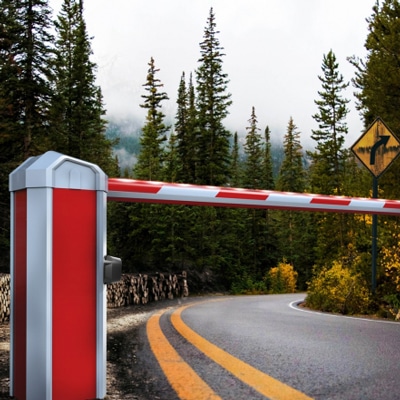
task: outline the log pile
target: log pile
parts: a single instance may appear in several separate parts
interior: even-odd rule
[[[10,296],[10,275],[8,274],[0,274],[0,323],[8,322],[10,318],[11,299]]]
[[[187,281],[187,275],[185,271],[179,274],[164,274],[160,273],[152,274],[123,274],[120,281],[107,286],[107,306],[113,308],[136,304],[146,304],[152,301],[159,301],[165,299],[171,299],[179,297],[187,297],[189,293]],[[10,318],[11,301],[10,292],[10,274],[0,274],[0,323],[9,322]]]
[[[179,297],[187,297],[189,293],[188,289],[186,272],[185,271],[180,274],[164,274],[160,273],[152,274],[123,274],[120,281],[107,286],[107,307],[112,308],[121,307],[134,304],[146,304],[152,301],[157,301],[165,299],[171,299]]]

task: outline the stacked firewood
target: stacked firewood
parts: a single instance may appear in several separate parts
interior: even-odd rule
[[[107,286],[107,306],[110,308],[120,307],[135,304],[145,304],[152,301],[157,301],[165,299],[171,299],[179,297],[187,297],[189,293],[187,282],[187,275],[185,271],[180,274],[164,274],[160,273],[152,274],[123,274],[120,281]]]
[[[11,302],[10,297],[10,275],[8,274],[0,274],[0,323],[7,322],[9,321],[10,317],[10,311],[11,305],[10,307]]]
[[[145,304],[152,301],[157,301],[165,299],[171,299],[179,297],[187,297],[189,294],[186,271],[179,274],[164,274],[160,273],[152,274],[123,274],[120,281],[107,286],[107,306],[111,308],[120,307],[133,304]],[[11,299],[10,296],[10,274],[0,274],[0,323],[8,322],[10,318]]]

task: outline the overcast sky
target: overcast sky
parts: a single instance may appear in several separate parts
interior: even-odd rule
[[[318,127],[312,117],[318,110],[313,100],[319,99],[317,91],[322,87],[317,75],[322,75],[322,57],[332,49],[338,60],[339,70],[348,82],[354,75],[354,69],[346,59],[353,55],[364,58],[366,54],[364,44],[368,33],[366,19],[371,16],[375,0],[99,0],[84,0],[84,7],[88,33],[92,38],[93,60],[98,66],[98,83],[102,89],[108,116],[137,117],[144,121],[144,111],[140,106],[150,57],[154,58],[156,67],[160,69],[158,75],[170,100],[164,103],[164,112],[171,117],[175,116],[177,91],[182,72],[188,76],[197,69],[200,55],[200,47],[210,8],[214,8],[219,39],[226,55],[223,59],[223,71],[227,73],[230,81],[228,87],[233,103],[229,110],[230,114],[225,123],[232,132],[245,133],[253,105],[258,119],[258,126],[263,130],[269,124],[272,138],[282,140],[291,116],[299,131],[303,146],[314,143],[309,137],[312,130]],[[346,143],[349,147],[357,140],[364,129],[356,108],[351,84],[344,96],[350,100],[350,112],[347,118],[349,132]],[[60,9],[63,0],[49,0],[56,16]]]

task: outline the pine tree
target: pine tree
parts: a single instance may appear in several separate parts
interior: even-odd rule
[[[285,211],[279,211],[274,214],[276,218],[275,227],[279,248],[280,256],[294,267],[299,274],[299,279],[303,284],[306,280],[311,266],[313,262],[312,252],[315,236],[312,236],[313,227],[310,213],[287,210]],[[292,116],[289,121],[286,134],[284,138],[284,159],[277,180],[276,186],[278,190],[289,192],[304,192],[306,186],[305,171],[303,165],[303,153],[300,141],[300,135],[294,122]]]
[[[244,147],[245,157],[243,179],[243,186],[247,188],[256,189],[260,189],[263,181],[263,170],[262,166],[263,158],[263,150],[261,140],[260,130],[257,125],[257,119],[254,106],[252,108],[251,115],[248,121],[250,126],[246,127],[247,131]],[[262,217],[263,213],[261,210],[250,209],[246,211],[246,244],[247,252],[246,263],[248,276],[256,276],[260,271],[260,266],[261,258],[259,254],[264,235],[264,221]]]
[[[297,192],[303,192],[305,189],[305,172],[303,166],[303,158],[302,147],[300,141],[300,133],[295,125],[292,117],[291,116],[287,128],[287,132],[284,138],[284,158],[277,181],[277,189],[282,191]]]
[[[47,0],[22,0],[17,3],[15,10],[19,27],[24,27],[19,30],[12,52],[20,71],[17,80],[13,83],[17,84],[14,90],[19,91],[19,99],[22,103],[22,110],[21,119],[23,158],[39,154],[46,150],[48,130],[48,117],[49,105],[52,98],[51,82],[52,78],[53,43],[54,39],[51,33],[52,24],[51,11]]]
[[[328,54],[324,55],[322,66],[323,76],[319,76],[322,86],[322,90],[318,92],[320,99],[315,101],[319,111],[313,117],[315,121],[319,124],[319,130],[312,130],[312,139],[316,141],[316,151],[309,153],[312,159],[311,178],[312,191],[325,194],[342,194],[342,187],[344,169],[344,165],[348,157],[348,152],[344,148],[344,140],[348,130],[345,118],[349,111],[347,107],[349,100],[345,99],[341,96],[342,91],[348,87],[349,83],[344,82],[344,77],[338,72],[338,65],[334,54],[331,49]]]
[[[1,112],[6,118],[3,123],[8,120],[8,131],[13,137],[14,149],[18,156],[20,162],[32,155],[36,155],[46,150],[46,139],[48,132],[48,109],[52,94],[51,87],[53,48],[52,49],[53,38],[50,32],[52,26],[51,11],[46,0],[22,0],[18,2],[3,0],[0,5],[2,27],[1,28],[1,73],[0,91],[1,101],[0,108]]]
[[[230,186],[235,187],[240,187],[242,184],[242,174],[240,158],[239,149],[238,135],[235,131],[232,150],[231,157],[232,163],[231,161],[230,182]]]
[[[265,274],[268,268],[272,266],[275,260],[276,254],[274,241],[275,237],[272,228],[269,210],[248,209],[244,211],[242,215],[244,227],[244,231],[241,241],[244,249],[242,261],[244,274],[252,280],[260,280]],[[265,147],[258,123],[254,107],[252,107],[251,115],[249,121],[249,125],[246,129],[247,131],[244,148],[245,158],[243,172],[243,186],[252,189],[265,189],[267,179],[266,174],[265,162],[266,160]]]
[[[142,95],[144,101],[141,107],[147,110],[145,124],[142,129],[140,140],[141,147],[137,162],[134,168],[134,174],[135,178],[147,180],[163,180],[167,173],[172,175],[175,171],[168,170],[167,153],[165,147],[167,139],[166,133],[170,129],[164,122],[165,116],[162,110],[162,102],[168,99],[167,93],[161,91],[163,85],[156,75],[159,71],[155,65],[154,60],[151,56],[146,81],[144,85],[146,94]],[[165,262],[170,242],[175,236],[169,237],[169,208],[159,204],[132,204],[128,211],[128,218],[130,222],[129,242],[136,247],[130,256],[130,261],[147,270],[161,267]],[[175,149],[174,138],[173,136],[169,154],[172,158]]]
[[[18,137],[22,135],[20,124],[22,110],[19,106],[19,100],[14,86],[18,76],[18,66],[12,54],[13,45],[15,42],[16,29],[18,28],[14,9],[15,1],[0,1],[0,249],[3,256],[0,262],[0,272],[9,272],[10,218],[10,197],[8,185],[8,179],[9,175],[18,165],[22,158],[22,149],[23,141]]]
[[[273,174],[273,163],[271,149],[272,145],[271,144],[271,140],[269,127],[267,125],[264,132],[265,136],[264,137],[265,141],[264,158],[263,162],[264,176],[264,181],[263,188],[269,190],[273,190],[275,186]]]
[[[313,117],[319,125],[319,129],[313,131],[312,137],[317,143],[315,152],[309,152],[312,162],[310,170],[311,191],[324,194],[343,195],[348,190],[346,173],[349,169],[349,151],[344,148],[345,136],[348,130],[346,122],[346,117],[349,111],[347,107],[349,100],[343,98],[342,93],[349,85],[339,72],[339,67],[332,49],[324,56],[322,66],[323,76],[319,76],[322,86],[322,90],[318,92],[320,99],[315,101],[319,111]],[[345,254],[349,239],[348,234],[351,230],[353,217],[340,214],[315,214],[314,218],[317,237],[316,256],[315,263],[319,266],[328,264],[337,258]]]
[[[372,9],[372,15],[367,19],[369,32],[364,45],[367,51],[367,57],[363,60],[354,56],[349,59],[356,70],[355,78],[351,81],[357,90],[355,94],[358,100],[357,107],[362,117],[366,129],[378,116],[384,121],[396,135],[400,137],[400,116],[398,111],[400,107],[400,99],[399,95],[400,79],[399,49],[400,37],[400,3],[396,0],[384,0],[375,4]],[[384,174],[379,180],[380,189],[384,198],[400,198],[400,163],[398,159]]]
[[[164,180],[168,182],[178,182],[177,178],[179,175],[181,162],[178,154],[177,147],[177,135],[173,132],[170,136],[168,143],[165,160]]]
[[[51,63],[53,55],[51,28],[51,11],[46,0],[0,0],[0,7],[0,211],[0,246],[3,256],[0,262],[0,269],[8,270],[9,266],[8,256],[9,252],[9,205],[8,176],[22,161],[31,156],[37,155],[47,150],[48,140],[48,110],[52,95],[51,84]]]
[[[183,72],[179,86],[177,101],[177,110],[175,127],[177,154],[180,160],[180,164],[177,175],[177,179],[179,182],[190,183],[195,183],[197,153],[196,142],[197,139],[196,134],[196,119],[195,98],[194,89],[192,81],[192,77],[190,74],[189,87],[186,87],[185,76]]]
[[[188,143],[187,147],[189,156],[188,158],[187,183],[196,183],[197,169],[199,157],[198,140],[199,142],[199,130],[197,122],[196,96],[195,92],[195,88],[193,82],[192,73],[190,75],[187,93],[187,139]]]
[[[187,182],[188,167],[190,155],[188,149],[189,143],[187,139],[189,132],[188,133],[187,118],[188,107],[187,92],[185,78],[185,74],[183,71],[179,85],[177,99],[177,109],[175,121],[175,128],[177,153],[181,163],[180,167],[178,171],[178,181]]]
[[[7,204],[9,203],[8,184],[8,175],[14,169],[23,161],[24,143],[24,131],[22,123],[23,113],[23,103],[21,97],[20,89],[16,90],[20,85],[20,70],[15,54],[19,38],[23,33],[23,27],[17,19],[17,6],[13,0],[4,0],[0,2],[0,183],[5,190],[0,190],[0,197],[3,191],[6,195],[5,201],[1,200],[1,208],[5,207],[9,211]]]
[[[369,32],[364,46],[368,52],[365,61],[353,56],[348,59],[356,69],[356,74],[352,82],[358,90],[355,94],[358,100],[357,106],[364,120],[364,125],[366,129],[378,115],[389,125],[394,132],[400,132],[400,118],[398,111],[400,104],[398,93],[398,88],[400,84],[400,77],[399,73],[400,67],[398,60],[399,49],[400,27],[398,22],[400,18],[400,3],[396,0],[384,0],[375,4],[372,9],[372,15],[367,19]]]
[[[117,170],[112,154],[112,143],[106,139],[105,134],[106,121],[102,118],[105,113],[103,106],[101,91],[95,82],[96,65],[89,59],[92,53],[83,13],[83,0],[64,0],[61,11],[55,23],[57,35],[56,48],[56,59],[54,65],[56,74],[55,87],[55,97],[52,107],[52,123],[53,133],[52,138],[53,148],[62,153],[97,164],[108,173],[115,174]]]
[[[197,82],[197,105],[199,136],[198,146],[199,158],[196,172],[197,174],[197,183],[201,184],[218,185],[226,184],[228,180],[228,176],[230,157],[230,139],[231,135],[228,130],[224,127],[222,122],[228,113],[228,108],[231,103],[230,94],[226,92],[228,83],[227,74],[222,71],[222,58],[224,55],[217,36],[219,32],[216,28],[215,15],[211,7],[203,38],[205,39],[200,43],[201,55],[199,60],[200,65],[196,72]]]
[[[140,141],[141,145],[141,149],[135,169],[135,176],[140,179],[153,180],[162,180],[162,171],[165,154],[163,143],[167,140],[166,133],[169,129],[169,126],[165,125],[164,120],[165,116],[161,110],[161,102],[168,99],[167,93],[159,91],[164,86],[156,76],[159,71],[155,66],[154,60],[151,56],[147,77],[147,82],[143,85],[148,94],[142,96],[144,102],[141,107],[147,109],[146,122],[142,130],[142,135]]]
[[[244,181],[244,187],[249,188],[258,189],[262,188],[264,179],[263,160],[263,153],[262,138],[259,132],[260,130],[257,125],[257,119],[254,106],[252,108],[251,116],[249,120],[249,126],[245,129],[247,130],[246,141],[244,146],[246,158],[245,162]]]

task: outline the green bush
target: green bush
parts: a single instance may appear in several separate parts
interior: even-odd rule
[[[231,286],[231,292],[234,294],[265,294],[268,292],[267,287],[264,281],[255,280],[255,279],[251,277],[245,272],[241,277],[237,276]]]
[[[331,268],[323,268],[309,283],[306,301],[307,306],[311,308],[323,311],[334,312],[345,314],[352,314],[367,313],[371,302],[369,291],[366,283],[360,274],[354,273],[347,268],[343,267],[340,262],[335,261]]]

